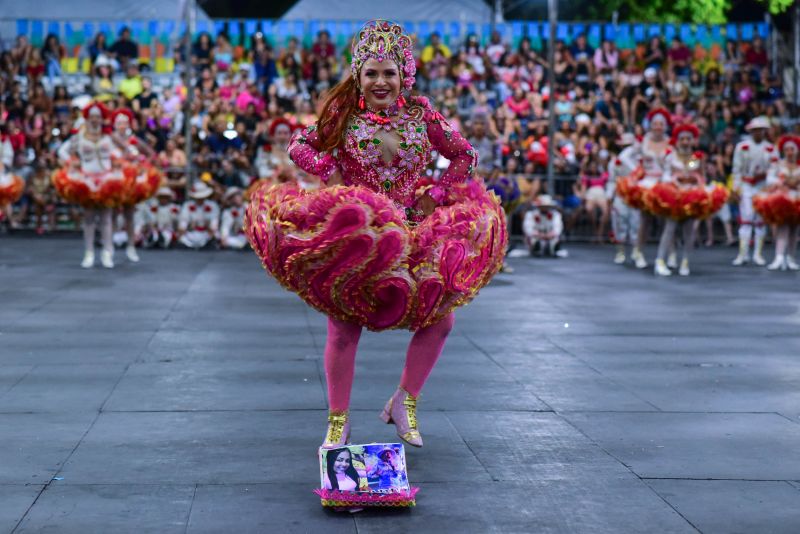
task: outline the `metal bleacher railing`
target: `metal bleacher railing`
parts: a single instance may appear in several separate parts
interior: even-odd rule
[[[68,52],[61,65],[65,74],[88,73],[90,66],[86,47],[99,32],[105,33],[109,43],[113,42],[123,27],[128,27],[140,48],[140,63],[147,63],[155,73],[169,73],[175,70],[174,47],[186,30],[185,22],[177,20],[110,20],[72,19],[66,20],[24,19],[12,20],[0,18],[3,27],[15,29],[15,35],[26,35],[34,46],[41,45],[48,34],[57,35]],[[580,34],[586,35],[590,45],[597,47],[603,39],[613,40],[620,49],[630,49],[652,37],[659,36],[669,42],[676,35],[689,46],[700,46],[710,50],[720,49],[726,40],[752,41],[757,36],[767,40],[772,29],[768,22],[756,22],[724,25],[629,23],[581,22],[557,23],[556,39],[569,43]],[[194,37],[205,31],[214,37],[221,32],[226,33],[235,47],[248,48],[253,35],[260,32],[275,46],[283,46],[292,37],[309,46],[319,31],[327,30],[339,48],[347,44],[361,22],[354,21],[239,19],[197,20]],[[423,42],[436,31],[447,45],[459,44],[467,35],[476,34],[483,43],[487,42],[493,30],[499,31],[503,39],[515,48],[524,37],[530,38],[534,49],[541,49],[549,37],[549,27],[546,22],[512,21],[492,25],[446,21],[421,22],[405,21],[403,26]],[[10,35],[14,30],[6,30],[4,37],[7,42],[13,40]]]

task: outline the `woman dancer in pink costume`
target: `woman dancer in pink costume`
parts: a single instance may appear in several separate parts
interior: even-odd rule
[[[321,178],[327,187],[339,185],[359,185],[386,196],[404,211],[407,221],[420,222],[444,201],[450,186],[468,179],[477,160],[471,146],[421,97],[404,97],[401,90],[410,90],[414,82],[415,67],[411,41],[399,25],[378,19],[367,23],[354,39],[351,75],[332,89],[322,109],[319,123],[295,134],[289,146],[290,157],[302,169]],[[423,443],[418,427],[416,413],[417,397],[441,353],[455,320],[451,311],[436,323],[416,329],[407,351],[406,360],[399,386],[386,405],[380,417],[387,423],[394,423],[399,437],[412,446],[421,447]],[[362,325],[329,316],[324,361],[328,389],[329,407],[328,428],[323,444],[324,448],[337,448],[348,442],[350,432],[349,409],[356,351],[362,329]],[[415,194],[419,177],[431,159],[431,150],[436,150],[450,160],[450,166],[435,186],[420,196]]]

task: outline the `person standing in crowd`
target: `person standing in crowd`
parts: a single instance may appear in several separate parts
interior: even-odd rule
[[[776,228],[775,257],[767,268],[771,270],[789,270],[796,271],[800,268],[795,258],[798,239],[798,222],[800,222],[800,136],[786,135],[779,140],[778,147],[782,158],[770,166],[767,178],[768,187],[774,188],[773,195],[777,195],[782,201],[782,205],[793,207],[786,216],[786,220]]]
[[[602,243],[604,239],[604,233],[609,213],[608,202],[606,196],[606,187],[608,180],[608,173],[601,165],[596,154],[590,153],[585,156],[581,166],[578,187],[578,195],[582,200],[582,209],[587,215],[592,226],[594,234],[593,238],[595,242]],[[599,219],[596,215],[600,213]]]
[[[160,184],[160,174],[153,176],[150,161],[156,156],[155,152],[147,143],[133,134],[135,116],[132,111],[126,108],[121,108],[114,111],[111,116],[112,128],[118,145],[125,146],[125,150],[116,151],[115,156],[126,162],[129,166],[127,170],[134,173],[136,182],[132,190],[132,194],[122,207],[125,234],[122,241],[126,244],[126,255],[129,261],[136,263],[140,261],[136,248],[137,236],[136,226],[134,222],[137,204],[150,198],[157,190]]]
[[[19,197],[24,189],[24,182],[22,182],[20,177],[11,172],[14,160],[14,150],[10,140],[4,131],[0,136],[0,221],[5,220],[11,228],[16,224],[13,218],[12,205]]]
[[[53,232],[56,228],[56,195],[51,180],[49,169],[45,162],[37,160],[34,165],[34,170],[28,185],[29,192],[33,206],[34,215],[36,218],[35,225],[36,233],[40,235],[46,232]],[[46,228],[43,224],[43,219],[46,217],[48,224]]]
[[[640,168],[641,177],[638,182],[638,186],[644,189],[650,188],[661,180],[664,172],[666,156],[671,152],[669,145],[669,130],[671,122],[671,116],[667,109],[661,108],[655,108],[647,114],[648,130],[641,142],[636,144],[632,150],[623,152],[618,157],[627,168]],[[639,252],[634,259],[637,269],[646,269],[648,265],[643,252],[654,221],[652,216],[642,212],[635,250]]]
[[[755,243],[752,260],[757,265],[762,266],[767,264],[763,256],[763,250],[766,233],[766,227],[762,218],[753,208],[753,197],[765,187],[767,174],[775,148],[766,138],[766,134],[771,125],[766,117],[760,116],[751,120],[745,127],[750,136],[737,144],[734,150],[732,171],[735,191],[739,198],[740,225],[739,230],[739,253],[732,262],[734,266],[742,266],[750,261],[749,251],[751,239],[755,236]]]
[[[101,262],[104,267],[110,269],[114,267],[114,256],[112,216],[113,208],[120,205],[126,194],[126,176],[112,158],[115,149],[125,150],[125,146],[117,142],[113,136],[104,133],[104,123],[109,115],[108,111],[100,102],[92,102],[83,111],[85,122],[81,129],[59,148],[59,157],[68,167],[58,171],[54,177],[55,187],[66,200],[80,203],[84,208],[83,232],[85,253],[81,265],[84,269],[94,267],[95,257],[94,244],[97,221],[99,220],[102,243]]]
[[[211,244],[218,237],[219,223],[219,205],[211,198],[215,191],[204,182],[199,181],[194,183],[188,194],[189,198],[182,206],[179,221],[179,242],[187,248],[199,250]]]
[[[630,163],[635,159],[630,153],[635,150],[636,138],[632,133],[627,132],[618,138],[617,145],[623,149],[619,157],[613,159],[609,162],[608,169],[609,178],[606,185],[606,195],[611,203],[611,211],[612,227],[616,244],[616,253],[614,259],[615,264],[624,264],[626,260],[626,245],[632,246],[631,257],[634,261],[642,255],[637,246],[637,239],[640,221],[640,211],[627,205],[616,191],[616,183],[618,178],[628,176],[634,171],[636,167],[629,167]]]
[[[700,133],[697,127],[691,124],[684,124],[676,127],[673,133],[671,144],[676,148],[666,156],[664,171],[660,182],[666,184],[674,184],[679,191],[695,188],[704,188],[706,182],[705,177],[704,155],[694,150]],[[664,227],[659,243],[657,256],[655,263],[654,271],[657,276],[670,276],[672,273],[665,260],[668,254],[674,245],[676,230],[682,227],[682,257],[679,269],[679,276],[688,276],[690,272],[689,260],[691,251],[694,247],[696,225],[696,220],[692,218],[677,218],[666,217]]]
[[[706,219],[705,223],[707,235],[705,246],[710,247],[714,245],[714,222],[716,218],[722,223],[726,238],[725,246],[732,246],[737,243],[733,233],[731,206],[727,201],[716,213]],[[724,169],[723,156],[717,153],[716,146],[711,153],[717,155],[709,155],[705,164],[706,169],[705,173],[707,181],[710,185],[719,184],[729,190],[729,186],[727,177],[724,173]]]

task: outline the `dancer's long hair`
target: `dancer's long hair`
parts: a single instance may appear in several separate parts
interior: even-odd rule
[[[344,451],[347,451],[350,457],[350,464],[344,473],[356,483],[356,490],[359,486],[359,476],[353,465],[353,456],[351,451],[347,448],[340,448],[342,449],[329,450],[326,455],[327,471],[328,478],[330,482],[332,490],[339,490],[337,475],[334,468],[335,461],[340,453]]]
[[[356,112],[358,104],[358,86],[352,76],[347,77],[335,85],[326,96],[321,108],[317,131],[320,138],[320,149],[328,152],[343,145],[345,137],[344,133],[351,115]]]

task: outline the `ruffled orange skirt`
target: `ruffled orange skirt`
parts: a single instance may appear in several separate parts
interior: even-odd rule
[[[123,174],[124,172],[128,179],[126,183],[131,184],[127,197],[124,202],[124,206],[132,206],[149,199],[153,197],[161,186],[164,176],[162,171],[149,163],[137,163],[135,164],[131,163],[122,165]]]
[[[800,199],[797,194],[792,193],[784,188],[773,188],[753,197],[753,207],[756,212],[760,214],[763,219],[767,224],[774,225],[796,225],[800,224]]]
[[[331,317],[377,330],[404,328],[415,330],[439,322],[456,308],[469,302],[501,268],[508,238],[504,213],[497,198],[477,182],[452,186],[442,206],[416,226],[407,225],[404,212],[387,197],[362,187],[337,186],[309,192],[303,191],[295,184],[265,185],[254,192],[247,209],[244,226],[253,250],[259,255],[266,270],[284,287],[296,293],[308,304]]]
[[[11,174],[6,174],[4,175],[0,175],[0,207],[4,206],[9,203],[16,203],[21,197],[25,188],[25,181],[19,176]]]
[[[661,182],[646,190],[643,196],[644,210],[653,215],[680,221],[691,219],[706,219],[718,211],[727,202],[729,191],[721,185],[717,184],[710,188],[702,187],[679,188],[676,184]]]
[[[640,186],[640,181],[644,174],[642,169],[637,169],[628,176],[618,178],[616,184],[616,192],[629,207],[640,210],[644,208],[644,202],[643,198],[647,188]]]
[[[55,171],[51,177],[57,193],[66,201],[87,208],[111,208],[122,207],[129,202],[136,178],[135,174],[118,169],[99,173],[89,174],[67,167]]]
[[[67,201],[88,208],[112,208],[133,206],[154,196],[163,182],[163,172],[146,162],[131,162],[127,160],[114,160],[118,163],[112,170],[93,174],[87,174],[68,165],[54,172],[52,180],[59,195]]]

